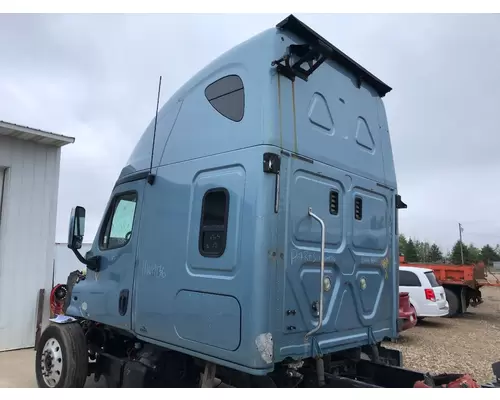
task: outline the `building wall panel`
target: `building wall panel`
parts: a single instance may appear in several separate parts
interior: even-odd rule
[[[49,312],[48,300],[51,287],[54,250],[60,158],[60,148],[42,145],[30,142],[0,136],[0,168],[5,168],[6,177],[3,198],[2,216],[0,221],[0,351],[34,346],[38,291],[43,287],[46,291],[44,309],[44,324],[47,324]]]

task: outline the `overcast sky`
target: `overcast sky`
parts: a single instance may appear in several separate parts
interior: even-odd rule
[[[278,22],[287,15],[0,15],[0,119],[75,137],[77,142],[62,149],[56,241],[66,241],[68,215],[72,206],[79,204],[87,208],[87,242],[92,240],[112,187],[135,143],[154,114],[158,75],[164,75],[161,103],[203,66],[231,47]],[[451,247],[458,236],[458,221],[463,223],[465,241],[478,245],[500,243],[500,213],[497,208],[500,198],[500,133],[496,125],[500,112],[500,16],[494,15],[297,15],[303,21],[391,86],[393,90],[385,99],[395,158],[399,190],[409,207],[401,213],[401,231],[408,235],[438,243],[445,250]]]

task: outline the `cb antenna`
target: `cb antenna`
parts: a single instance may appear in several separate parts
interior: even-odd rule
[[[161,77],[160,75],[159,80],[156,110],[153,134],[152,145],[150,164],[150,170],[149,174],[147,178],[147,182],[152,186],[155,180],[155,175],[152,174],[153,161],[154,155],[155,139],[156,135],[157,123],[158,112],[161,88],[162,75]]]

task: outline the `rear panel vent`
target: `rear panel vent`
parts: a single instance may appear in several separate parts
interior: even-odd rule
[[[362,200],[360,197],[356,197],[354,203],[354,215],[356,220],[361,220],[363,211],[362,208]]]
[[[334,215],[338,215],[338,202],[339,196],[337,191],[332,191],[334,190],[330,191],[330,214]]]

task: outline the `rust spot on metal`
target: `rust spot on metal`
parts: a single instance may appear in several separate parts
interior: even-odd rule
[[[280,74],[277,74],[278,97],[279,119],[279,123],[280,141],[280,147],[283,148],[282,126],[282,116],[281,97],[281,91]]]
[[[297,137],[296,120],[296,114],[295,95],[295,85],[294,81],[291,82],[292,86],[292,103],[293,115],[294,143],[294,153],[298,153]]]

